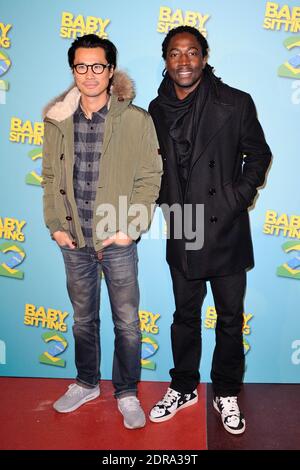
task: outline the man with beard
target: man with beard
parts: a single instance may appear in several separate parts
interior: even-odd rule
[[[245,429],[245,419],[239,408],[237,398],[243,380],[244,366],[243,335],[243,302],[246,286],[246,270],[254,266],[248,211],[257,193],[257,188],[263,184],[271,158],[271,153],[256,115],[255,106],[249,94],[225,85],[213,74],[213,69],[208,63],[208,43],[197,29],[187,26],[180,26],[170,31],[163,42],[162,48],[166,69],[166,73],[158,91],[158,97],[151,102],[149,109],[155,124],[164,165],[164,172],[159,200],[165,214],[166,207],[178,204],[182,209],[180,218],[169,218],[167,249],[167,261],[170,267],[176,308],[171,329],[171,336],[174,367],[170,371],[171,383],[164,397],[151,409],[150,418],[152,422],[162,422],[171,418],[180,410],[196,403],[201,351],[201,309],[206,293],[206,281],[210,283],[217,313],[216,339],[211,372],[214,395],[213,406],[219,412],[225,429],[232,434],[242,434]],[[204,236],[203,246],[187,242],[187,236],[177,237],[186,221],[196,234],[202,232]],[[203,221],[196,218],[198,205],[204,205]],[[187,213],[188,206],[193,209]]]

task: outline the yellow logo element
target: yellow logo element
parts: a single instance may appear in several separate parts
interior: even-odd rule
[[[243,338],[244,354],[246,355],[251,348],[250,344],[248,342],[245,338]]]
[[[22,120],[16,117],[12,117],[11,120],[10,136],[9,141],[17,143],[28,143],[28,144],[41,146],[43,144],[44,128],[44,122],[36,122],[32,123],[31,121],[27,120],[23,122]]]
[[[65,367],[66,361],[58,356],[62,354],[66,350],[68,343],[66,339],[62,334],[49,332],[45,332],[42,336],[42,338],[48,345],[48,350],[39,356],[39,362],[43,364],[61,367]]]
[[[145,369],[151,370],[155,370],[156,368],[156,363],[150,360],[149,358],[153,356],[157,351],[159,347],[159,346],[155,338],[143,334],[142,337],[142,341],[141,362],[141,367]]]
[[[300,280],[300,243],[293,240],[289,240],[282,245],[283,250],[287,253],[296,252],[295,256],[277,268],[277,275],[280,276]]]
[[[217,320],[217,313],[215,307],[211,306],[207,307],[204,323],[206,329],[215,329]],[[249,324],[250,320],[253,318],[253,314],[249,314],[243,313],[243,334],[248,336],[251,332],[251,328]]]
[[[266,213],[265,222],[263,228],[263,233],[276,236],[281,235],[285,237],[295,238],[300,239],[300,215],[293,215],[289,216],[285,213],[279,215],[276,211],[268,210]]]
[[[7,24],[5,25],[4,23],[0,22],[0,47],[7,48],[9,48],[11,44],[10,41],[10,40],[7,35],[12,26],[11,24]]]
[[[188,10],[184,12],[180,8],[173,11],[170,7],[164,6],[160,6],[159,17],[157,27],[157,31],[160,33],[168,33],[172,29],[178,26],[185,25],[194,27],[200,31],[206,38],[207,32],[205,24],[211,15],[206,14],[204,15],[198,12]]]
[[[28,326],[40,327],[62,332],[66,332],[68,328],[65,321],[69,314],[60,310],[52,308],[46,308],[42,306],[38,307],[33,304],[25,304],[24,319],[24,324]]]
[[[4,276],[16,279],[24,279],[24,272],[16,269],[25,259],[26,255],[23,249],[19,246],[10,242],[5,242],[0,244],[0,253],[3,253],[7,255],[7,259],[0,266],[0,276]]]
[[[40,165],[36,167],[36,168],[26,175],[25,180],[26,184],[38,186],[40,186],[42,182],[42,165]],[[41,160],[43,156],[42,152],[42,148],[36,148],[28,152],[29,159],[30,158],[33,162]]]
[[[3,51],[5,50],[0,50],[0,77],[1,77],[7,73],[11,65],[11,61],[9,56]],[[6,93],[9,89],[9,82],[6,80],[0,79],[0,104],[5,104],[6,102]]]
[[[5,75],[8,71],[11,65],[11,61],[8,55],[4,51],[0,51],[0,76],[1,76]],[[9,87],[8,82],[4,81],[5,80],[0,80],[0,88],[1,90],[5,90],[7,91]]]
[[[286,4],[281,7],[278,3],[274,2],[266,2],[265,17],[263,25],[264,29],[278,30],[282,29],[287,32],[289,31],[294,33],[300,31],[300,6],[291,7]]]
[[[154,334],[158,334],[159,330],[159,328],[156,324],[157,320],[160,318],[160,314],[154,314],[150,312],[142,310],[139,311],[140,324],[140,328],[142,332],[150,333]]]
[[[17,219],[7,217],[3,218],[0,217],[0,238],[22,242],[24,242],[25,238],[25,236],[23,232],[22,232],[24,225],[25,227],[26,221],[24,220],[20,221]]]
[[[160,317],[160,314],[154,314],[148,311],[141,310],[139,311],[140,325],[140,329],[142,333],[142,343],[141,360],[141,364],[142,368],[150,370],[156,370],[156,363],[150,359],[158,350],[159,346],[155,338],[149,335],[148,333],[155,335],[159,333],[159,328],[156,323]]]
[[[283,77],[298,79],[300,79],[300,55],[296,53],[296,55],[287,60],[281,65],[279,66],[278,71],[278,76]],[[283,43],[286,48],[290,50],[296,47],[300,49],[300,36],[285,38]]]
[[[74,39],[78,36],[82,36],[88,34],[95,34],[101,38],[108,38],[107,32],[105,31],[110,22],[110,19],[104,19],[97,17],[91,16],[87,16],[85,19],[83,15],[76,16],[70,12],[62,12],[62,18],[61,23],[60,36],[64,38],[72,38]]]

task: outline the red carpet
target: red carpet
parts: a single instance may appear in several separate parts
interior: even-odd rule
[[[245,384],[239,398],[240,405],[245,414],[247,423],[246,432],[240,436],[234,436],[226,432],[221,424],[220,417],[212,408],[212,385],[201,384],[198,388],[199,396],[198,404],[179,412],[172,420],[158,424],[152,423],[148,420],[145,428],[137,430],[127,430],[123,425],[123,419],[116,406],[111,381],[101,381],[101,396],[70,414],[59,414],[53,410],[52,404],[66,389],[71,380],[55,379],[7,378],[1,377],[0,382],[0,450],[7,450],[129,450],[159,450],[163,451],[216,450],[300,450],[300,384]],[[168,383],[156,382],[141,382],[139,386],[139,397],[147,416],[154,403],[160,399],[166,390]],[[200,456],[203,461],[205,453]]]
[[[127,430],[123,425],[122,417],[117,409],[115,400],[113,396],[113,388],[110,381],[101,381],[101,396],[70,414],[59,414],[53,410],[52,403],[64,392],[71,381],[59,379],[5,378],[0,378],[0,418],[1,422],[0,431],[0,449],[5,450],[35,449],[98,450],[197,450],[206,449],[206,388],[204,384],[198,387],[199,397],[198,404],[180,412],[171,420],[160,424],[151,423],[148,419],[145,428],[137,430]],[[154,403],[166,392],[167,383],[155,382],[142,382],[139,386],[139,398],[147,415]]]
[[[246,429],[245,433],[239,436],[232,435],[224,431],[218,414],[214,411],[212,406],[213,394],[211,384],[207,384],[207,438],[209,450],[277,450],[300,450],[300,384],[245,384],[242,389],[239,398],[240,409],[243,411],[246,418]]]

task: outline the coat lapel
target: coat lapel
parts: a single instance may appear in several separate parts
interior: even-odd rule
[[[210,96],[207,101],[203,110],[198,130],[196,136],[194,149],[190,168],[190,172],[195,164],[203,154],[209,144],[216,136],[231,117],[233,110],[233,105],[229,103],[222,103],[216,98]]]

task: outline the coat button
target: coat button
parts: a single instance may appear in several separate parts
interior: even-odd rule
[[[60,189],[60,193],[63,195],[67,194],[66,193],[63,189]]]
[[[71,221],[72,219],[72,217],[70,216],[66,216],[66,220]]]
[[[215,166],[215,160],[210,160],[209,165],[210,168],[214,168]]]
[[[60,159],[61,160],[65,159],[64,158],[64,154],[61,154]]]
[[[210,188],[208,192],[210,196],[214,196],[212,195],[216,194],[216,189],[214,188]]]
[[[211,216],[210,220],[212,224],[213,223],[216,223],[218,219],[216,216]]]

